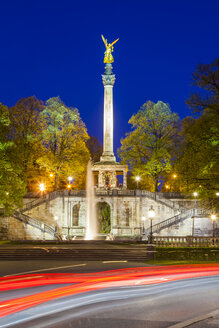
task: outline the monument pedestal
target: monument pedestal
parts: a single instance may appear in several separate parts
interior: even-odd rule
[[[122,174],[123,178],[123,183],[121,187],[120,185],[120,188],[125,189],[127,189],[127,167],[126,165],[122,165],[116,162],[107,162],[99,161],[101,162],[95,162],[92,168],[95,178],[95,184],[98,189],[105,189],[110,188],[112,189],[119,188],[119,186],[117,182],[117,176]]]

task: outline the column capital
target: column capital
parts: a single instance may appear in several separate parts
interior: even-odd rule
[[[115,82],[115,76],[114,74],[110,75],[103,74],[102,76],[102,80],[105,87],[106,85],[110,86],[113,86]]]

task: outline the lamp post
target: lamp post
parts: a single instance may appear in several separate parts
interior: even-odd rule
[[[165,185],[166,190],[167,192],[170,188],[170,186],[169,185]]]
[[[175,192],[176,192],[176,188],[177,190],[176,185],[177,174],[175,172],[172,176],[173,180],[173,186],[172,191]]]
[[[69,184],[67,185],[68,191],[68,202],[67,207],[68,205],[67,214],[68,212],[67,216],[68,215],[67,219],[68,225],[68,239],[70,238],[70,234],[71,218],[71,212],[69,200],[70,193],[72,185],[71,184],[73,180],[73,177],[71,176],[69,176],[68,179]]]
[[[212,225],[212,237],[215,237],[215,227],[216,215],[214,214],[211,215]]]
[[[155,210],[154,212],[153,206],[151,206],[148,212],[148,216],[150,220],[150,233],[148,241],[149,241],[149,244],[152,244],[153,242],[153,232],[152,225],[152,221],[155,215]]]
[[[145,221],[146,219],[143,215],[142,220],[142,240],[146,239],[145,238]]]
[[[197,199],[198,193],[196,192],[194,192],[193,195],[195,198],[195,213],[194,213],[196,216],[197,212]]]
[[[40,183],[39,185],[40,193],[41,191],[41,196],[43,199],[45,188],[45,184],[44,183]]]
[[[135,179],[137,183],[137,190],[139,187],[140,176],[136,176]]]

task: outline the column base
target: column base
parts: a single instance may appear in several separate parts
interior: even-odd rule
[[[103,153],[101,157],[100,158],[100,162],[116,162],[116,158],[113,153],[111,154]]]

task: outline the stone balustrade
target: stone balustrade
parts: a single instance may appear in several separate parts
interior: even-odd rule
[[[202,237],[182,236],[155,236],[154,235],[153,240],[154,245],[161,247],[219,247],[219,237]]]

